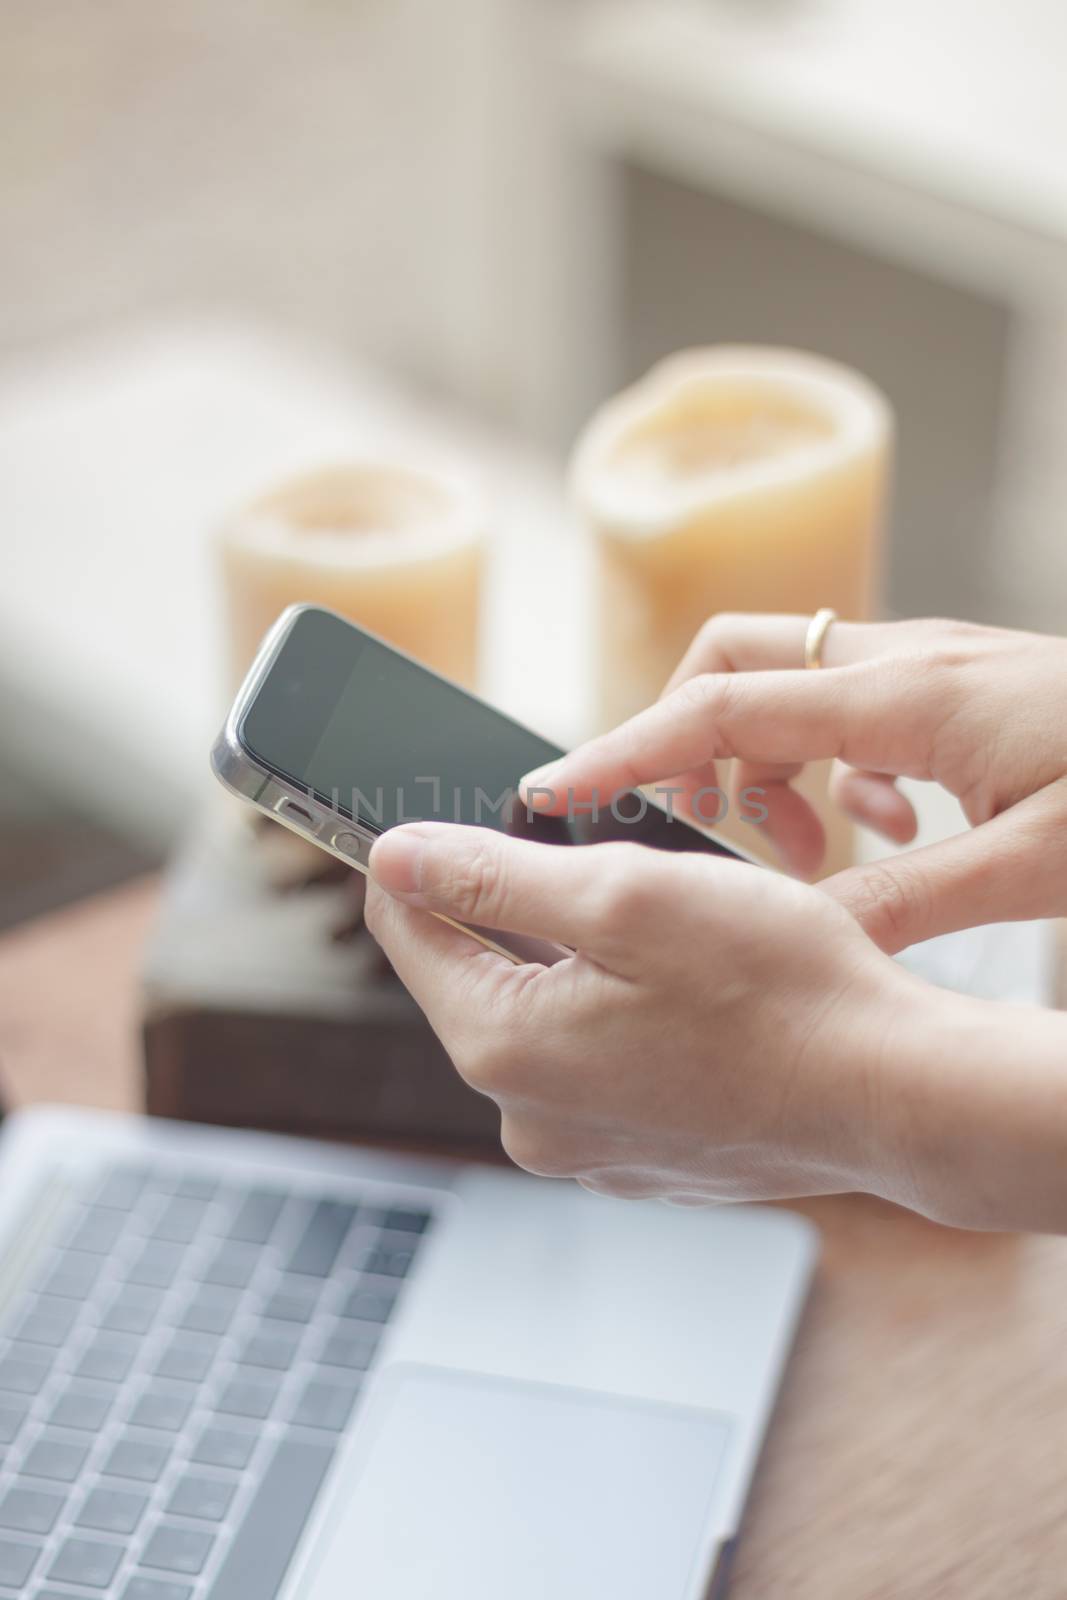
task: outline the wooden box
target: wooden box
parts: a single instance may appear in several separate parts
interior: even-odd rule
[[[149,945],[142,983],[146,1110],[155,1115],[343,1139],[395,1141],[470,1154],[498,1154],[499,1115],[493,1103],[471,1091],[456,1074],[436,1037],[363,928],[359,916],[362,880],[271,823],[256,826],[235,803],[221,796],[171,868],[159,924]]]

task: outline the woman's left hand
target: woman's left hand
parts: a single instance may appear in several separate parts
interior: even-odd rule
[[[389,831],[372,848],[367,922],[468,1082],[500,1105],[504,1148],[533,1172],[572,1176],[598,1192],[686,1201],[763,1198],[867,1188],[922,1208],[907,1155],[907,1084],[885,1081],[909,1057],[898,1036],[918,1029],[939,1000],[878,951],[846,911],[818,890],[756,867],[701,855],[660,852],[627,843],[560,849],[468,827],[418,823]],[[553,965],[515,965],[427,912],[564,944],[576,952]]]

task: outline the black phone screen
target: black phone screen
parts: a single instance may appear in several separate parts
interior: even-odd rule
[[[244,746],[260,763],[341,814],[378,833],[407,821],[436,820],[478,825],[561,845],[625,839],[662,849],[707,852],[733,858],[735,851],[635,793],[599,797],[597,807],[573,803],[561,817],[532,813],[516,793],[516,783],[527,772],[563,754],[561,749],[334,614],[310,607],[298,613],[271,668],[244,717],[240,733]]]

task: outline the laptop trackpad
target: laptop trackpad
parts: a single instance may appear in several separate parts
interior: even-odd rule
[[[361,1593],[385,1600],[589,1600],[592,1595],[611,1595],[613,1600],[673,1600],[684,1595],[710,1531],[716,1480],[729,1436],[729,1419],[706,1412],[430,1368],[398,1366],[387,1370],[358,1430],[365,1449],[348,1498],[334,1509],[321,1558],[313,1563],[315,1600]]]

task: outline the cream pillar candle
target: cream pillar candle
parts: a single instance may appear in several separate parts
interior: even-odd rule
[[[281,484],[229,518],[220,537],[235,677],[243,674],[263,634],[285,605],[307,601],[331,607],[437,670],[471,688],[476,685],[479,605],[482,572],[484,526],[480,507],[467,489],[442,477],[393,463],[367,462],[323,469]]]
[[[846,368],[807,354],[767,348],[723,347],[677,354],[655,367],[644,380],[607,403],[590,423],[576,447],[571,478],[579,507],[595,538],[598,562],[600,713],[605,726],[627,717],[656,697],[694,634],[707,617],[719,611],[811,612],[825,605],[854,620],[871,614],[887,483],[892,422],[888,404],[876,387]],[[850,857],[850,834],[834,820],[827,866],[834,869]],[[737,835],[751,848],[758,830],[749,826]]]

